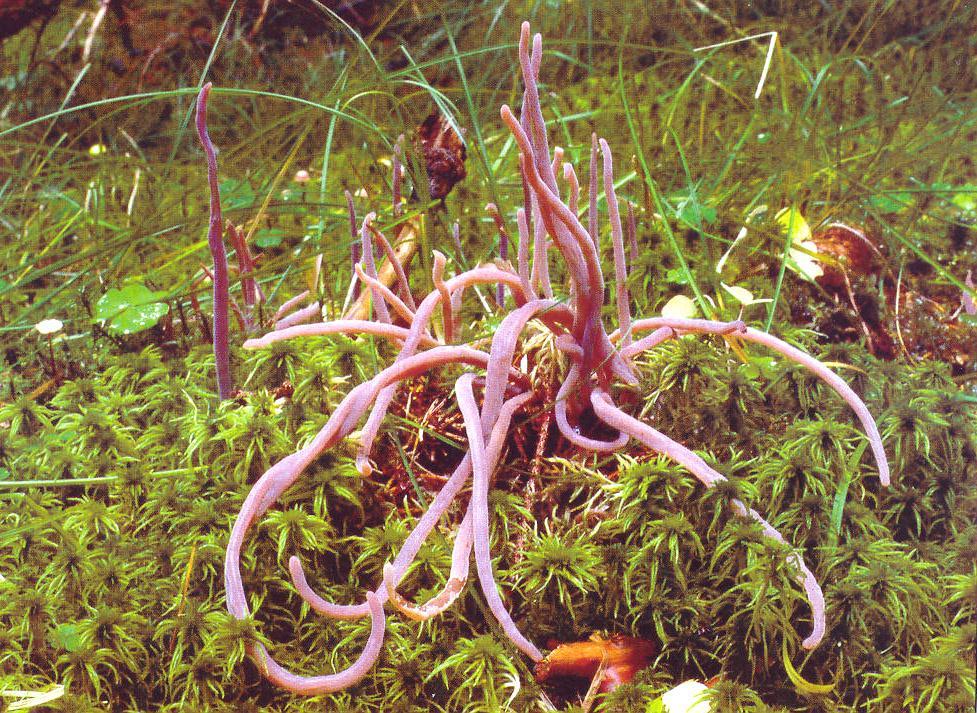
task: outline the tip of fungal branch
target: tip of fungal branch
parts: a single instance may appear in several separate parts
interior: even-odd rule
[[[389,560],[384,563],[382,570],[382,579],[389,596],[394,593],[396,584],[394,581],[394,573],[392,564]]]
[[[887,487],[890,486],[890,472],[887,460],[883,459],[878,463],[879,471],[879,477],[882,485]]]
[[[367,603],[370,609],[371,616],[375,619],[382,617],[383,611],[383,606],[375,592],[371,591],[367,591],[366,596]]]
[[[361,454],[356,456],[355,465],[356,469],[362,477],[367,477],[371,475],[373,471],[373,468],[367,456]]]

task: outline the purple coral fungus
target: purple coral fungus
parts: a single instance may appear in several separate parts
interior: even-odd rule
[[[851,405],[865,429],[884,484],[889,483],[889,472],[878,429],[864,404],[843,380],[809,355],[771,335],[734,322],[659,317],[631,320],[624,238],[614,187],[611,150],[605,141],[594,138],[591,150],[588,228],[576,218],[579,187],[574,169],[562,161],[562,150],[548,148],[537,83],[542,54],[541,36],[530,37],[529,24],[523,23],[518,52],[525,86],[520,117],[503,105],[501,115],[517,142],[527,205],[516,214],[519,231],[517,264],[483,265],[445,280],[445,258],[435,253],[433,282],[436,288],[414,307],[376,281],[369,216],[362,222],[363,262],[355,270],[365,289],[371,290],[379,321],[349,319],[286,327],[245,343],[246,348],[259,348],[279,340],[314,334],[368,334],[388,338],[400,351],[392,364],[371,379],[353,388],[307,446],[273,465],[252,488],[233,527],[225,559],[226,600],[230,613],[239,619],[250,615],[240,569],[241,550],[252,526],[319,455],[353,432],[363,419],[356,462],[361,473],[371,472],[370,454],[384,417],[402,381],[447,365],[467,364],[484,371],[484,377],[465,372],[456,382],[455,395],[468,439],[468,452],[420,518],[395,558],[384,566],[382,581],[357,604],[327,602],[308,585],[300,559],[292,556],[288,566],[298,593],[316,612],[337,619],[372,618],[369,639],[360,657],[348,668],[335,674],[307,677],[290,672],[274,661],[263,644],[251,643],[251,653],[266,678],[288,689],[305,694],[333,692],[350,686],[366,674],[379,655],[385,630],[385,604],[413,619],[426,619],[447,609],[466,586],[473,551],[478,582],[494,616],[513,643],[536,663],[543,659],[542,651],[518,628],[506,608],[494,577],[490,552],[488,492],[514,414],[534,397],[532,379],[513,366],[522,333],[530,320],[537,320],[553,333],[554,343],[570,363],[553,404],[553,415],[561,435],[584,451],[608,452],[620,448],[632,438],[683,465],[708,488],[726,479],[695,453],[618,407],[611,393],[616,385],[633,385],[637,381],[633,358],[667,340],[690,334],[711,334],[764,345],[812,371]],[[442,591],[423,604],[411,603],[396,590],[423,543],[471,478],[472,484],[467,508],[455,536],[450,574]],[[457,309],[467,288],[486,284],[508,290],[515,305],[494,332],[488,351],[453,342],[459,335]],[[611,230],[618,329],[609,333],[603,325],[604,280],[597,248],[597,158],[602,160],[602,175]],[[811,605],[813,628],[802,644],[809,649],[818,645],[825,633],[824,597],[817,580],[796,552],[788,560]],[[555,253],[566,265],[569,301],[554,300],[547,259]],[[766,536],[783,543],[783,537],[757,512],[735,498],[732,503],[735,512],[758,523]],[[608,440],[587,429],[587,420],[592,417],[618,434]],[[442,311],[444,339],[436,338],[430,328],[438,307]],[[392,325],[389,310],[395,310],[410,326]],[[568,201],[561,199],[557,176],[568,186]]]

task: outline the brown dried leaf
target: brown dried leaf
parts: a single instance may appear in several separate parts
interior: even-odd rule
[[[877,273],[879,268],[878,259],[880,252],[867,236],[864,230],[839,223],[833,223],[813,234],[813,240],[819,253],[835,259],[831,262],[822,260],[824,274],[815,279],[821,286],[830,291],[843,292],[846,288],[845,274],[849,278]]]
[[[466,177],[465,161],[466,157],[466,149],[462,138],[437,110],[426,118],[418,129],[418,137],[429,180],[429,193],[432,199],[444,199],[455,185]]]

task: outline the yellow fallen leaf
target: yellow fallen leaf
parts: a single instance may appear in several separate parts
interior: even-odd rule
[[[788,267],[794,270],[807,279],[812,281],[825,273],[814,254],[818,252],[810,226],[797,208],[789,207],[783,209],[776,214],[775,219],[784,229],[790,240],[792,246],[789,251]]]
[[[750,291],[744,288],[737,286],[732,286],[725,283],[721,282],[722,287],[735,299],[743,306],[771,302],[772,300],[768,298],[756,299]]]
[[[696,316],[697,312],[697,308],[692,300],[686,296],[682,295],[676,295],[670,299],[662,309],[662,316],[669,318],[692,318]]]
[[[783,227],[791,239],[792,243],[797,244],[802,242],[811,240],[813,235],[809,225],[804,217],[797,208],[793,207],[782,208],[776,215],[775,218]]]

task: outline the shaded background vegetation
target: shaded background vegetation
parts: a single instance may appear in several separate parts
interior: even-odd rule
[[[262,600],[255,626],[236,624],[223,613],[221,559],[231,519],[254,477],[320,426],[346,386],[373,372],[386,355],[373,343],[323,340],[232,356],[240,399],[217,406],[207,335],[207,176],[189,119],[198,86],[211,80],[210,132],[218,146],[225,215],[248,231],[271,308],[309,286],[334,310],[348,286],[350,237],[342,189],[390,226],[389,159],[397,136],[407,136],[408,213],[424,215],[414,279],[423,290],[433,247],[463,267],[496,256],[498,237],[483,204],[496,201],[511,226],[523,195],[513,145],[497,116],[500,103],[518,104],[522,84],[513,71],[517,21],[528,18],[544,37],[544,107],[553,139],[583,171],[592,130],[606,137],[616,152],[620,194],[638,206],[640,257],[631,281],[638,313],[655,314],[674,294],[709,296],[699,306],[731,319],[740,311],[720,281],[775,301],[744,313],[838,364],[881,421],[895,487],[879,491],[849,416],[807,378],[757,354],[746,364],[714,345],[680,340],[649,357],[644,409],[675,436],[705,452],[806,556],[827,591],[830,641],[805,658],[798,646],[807,611],[778,553],[680,470],[635,451],[606,462],[578,462],[560,442],[548,443],[538,472],[516,462],[493,494],[499,568],[523,627],[540,643],[622,632],[654,640],[661,656],[637,681],[597,701],[605,710],[639,710],[668,684],[717,676],[724,709],[955,710],[973,706],[975,571],[974,323],[958,313],[966,273],[977,270],[975,11],[972,3],[719,3],[654,3],[623,9],[616,3],[360,3],[336,16],[317,4],[158,2],[115,2],[91,35],[96,3],[37,3],[32,22],[3,40],[0,60],[0,338],[4,351],[0,417],[1,688],[33,689],[64,682],[63,710],[229,709],[536,710],[541,694],[564,710],[583,694],[571,685],[539,687],[520,658],[495,636],[476,596],[429,625],[392,620],[385,657],[364,684],[327,700],[297,701],[270,688],[242,658],[242,640],[258,635],[274,641],[296,668],[312,673],[346,665],[365,636],[364,625],[322,622],[298,605],[281,567],[296,550],[315,565],[316,586],[339,601],[356,599],[405,535],[425,493],[398,456],[417,448],[422,415],[404,404],[383,477],[361,480],[344,452],[323,459],[263,526],[246,567]],[[788,247],[773,213],[790,204],[813,226],[835,220],[863,229],[879,249],[867,268],[832,253],[825,259],[848,277],[847,291],[804,280],[784,265]],[[468,177],[442,202],[429,200],[415,129],[436,107],[466,131]],[[114,330],[105,295],[135,285],[148,287],[159,319],[148,329]],[[451,549],[443,542],[425,549],[410,583],[421,595],[441,584]],[[768,39],[703,51],[698,47],[769,31],[780,33],[769,74],[756,100]],[[786,677],[785,656],[811,681],[837,683],[827,695],[803,694]],[[642,178],[645,164],[664,199],[667,232]],[[50,342],[33,328],[45,317],[63,320],[64,329]],[[718,275],[716,266],[750,215],[750,228]],[[521,435],[532,454],[540,424],[529,417]],[[472,330],[488,330],[496,316],[471,312]],[[448,236],[454,221],[461,223],[461,251]],[[448,380],[421,385],[435,396]]]

